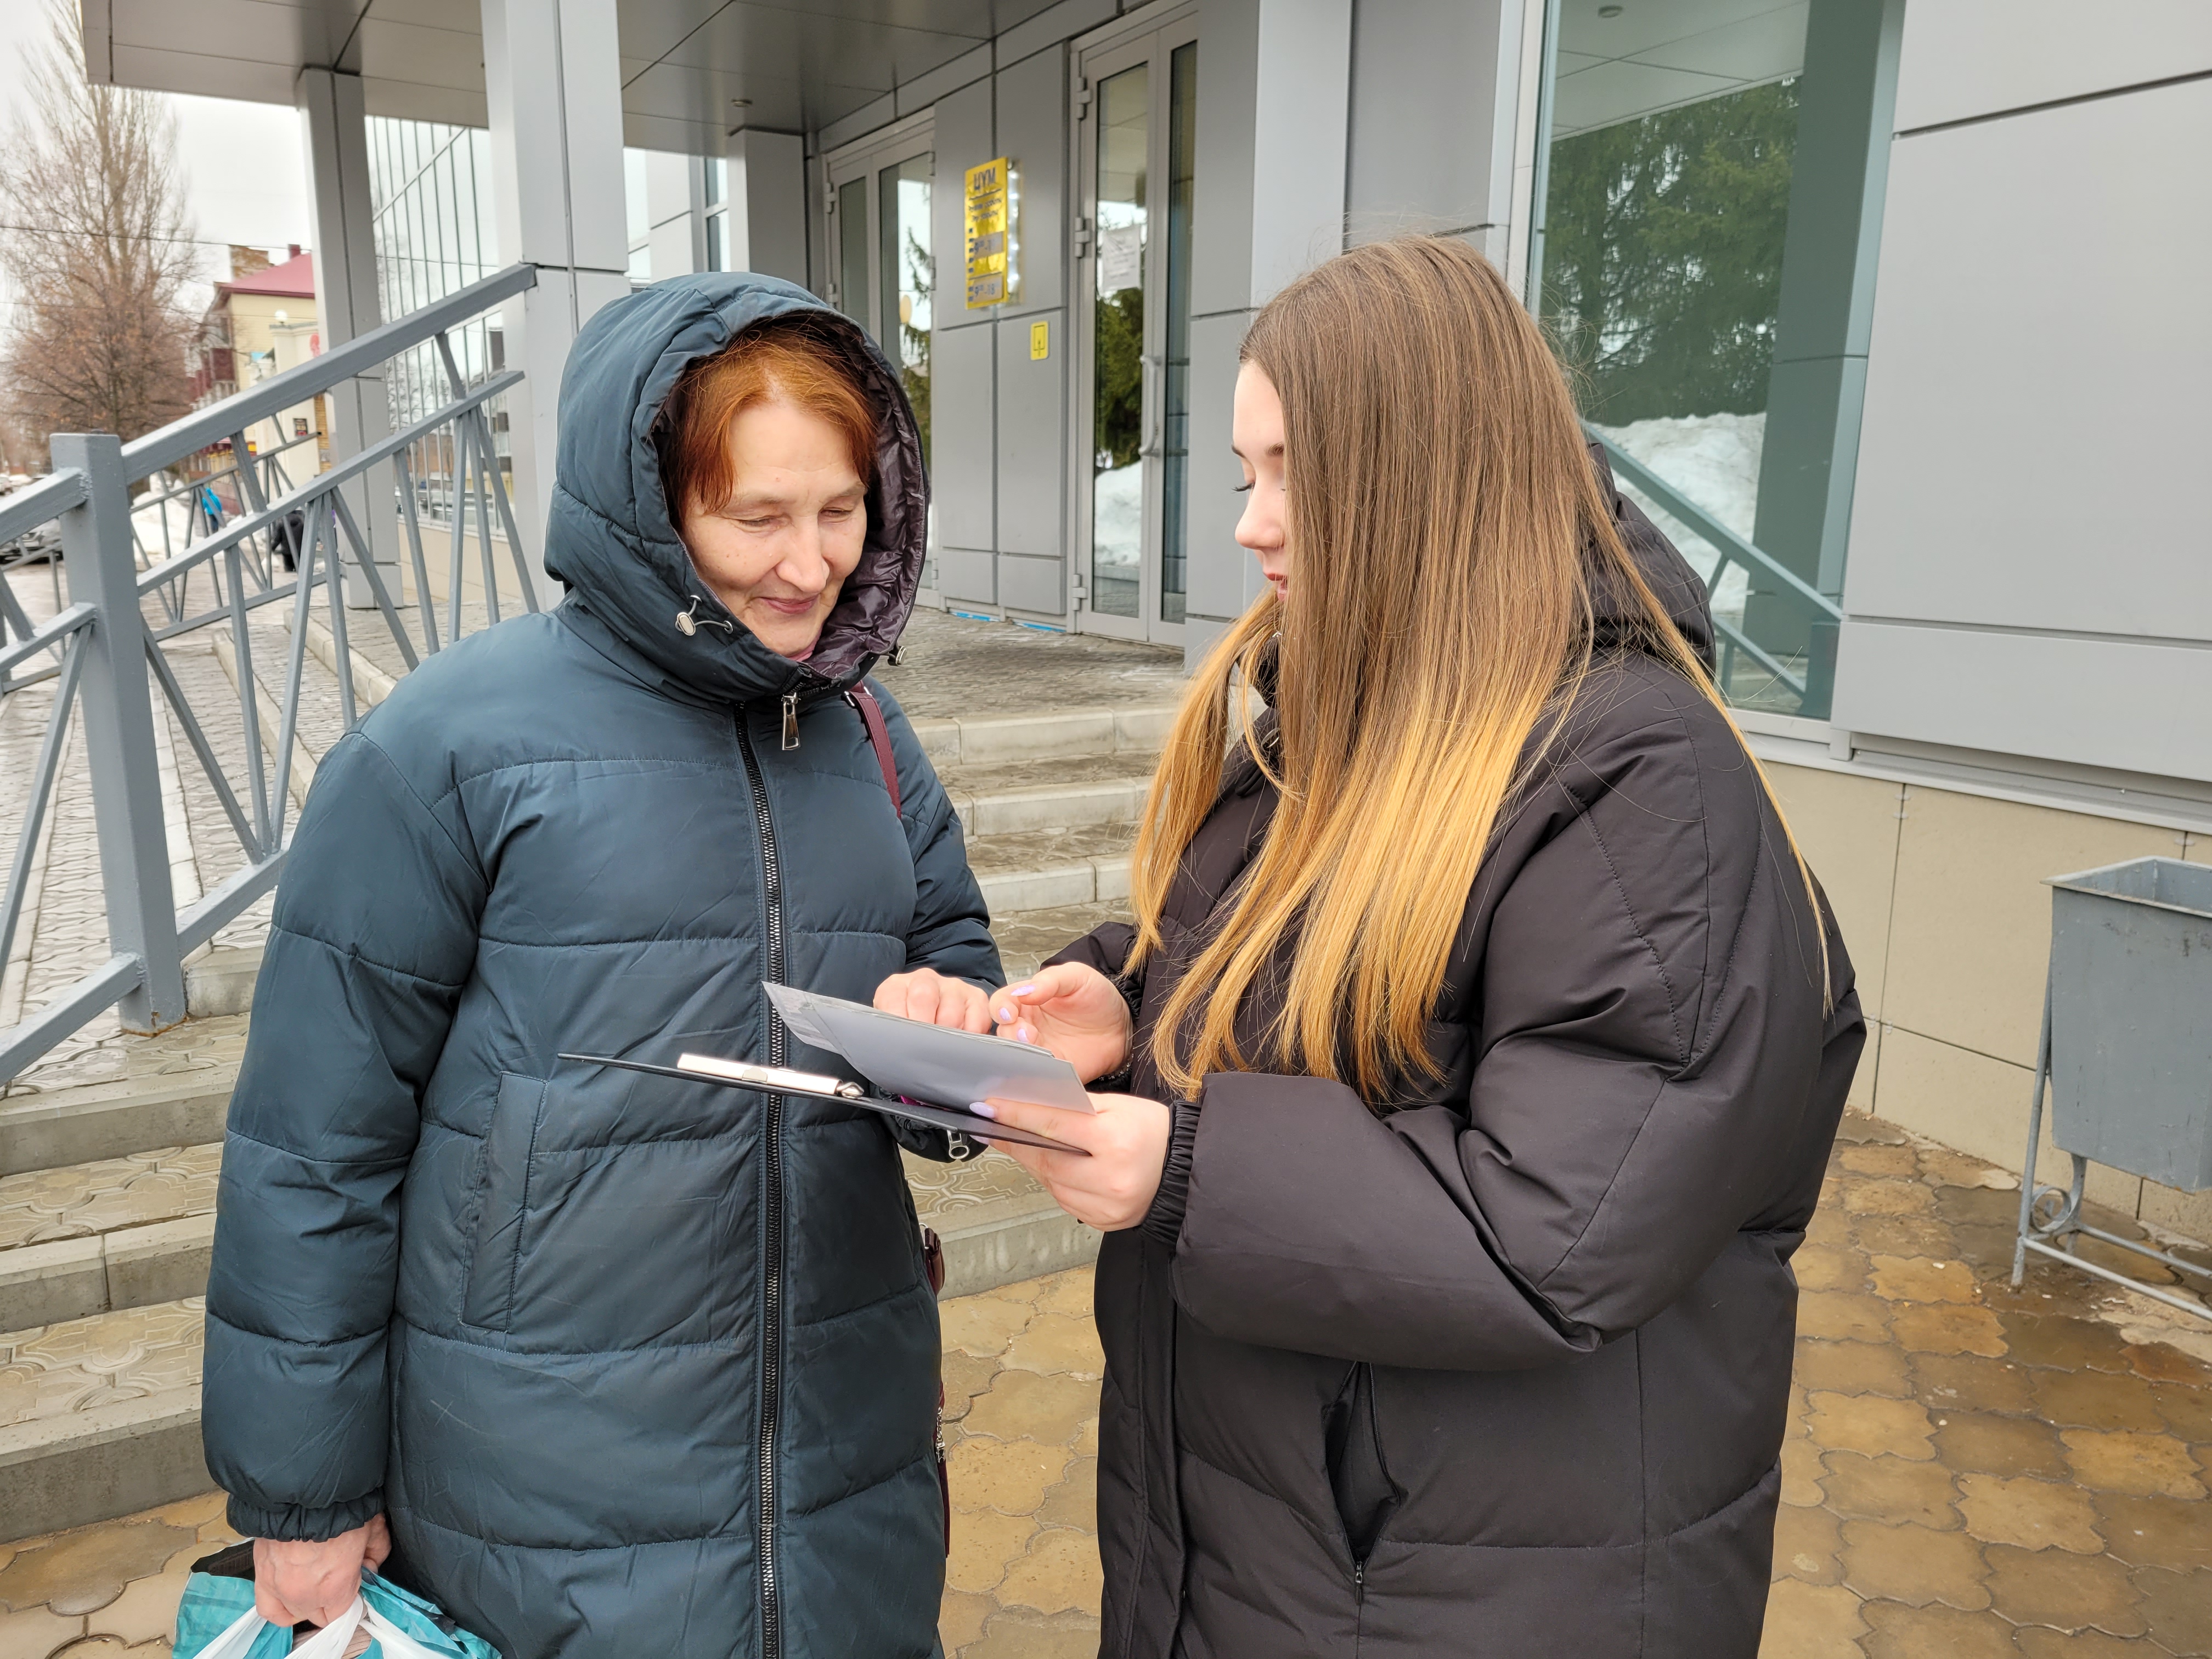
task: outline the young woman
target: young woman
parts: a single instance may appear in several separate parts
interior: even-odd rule
[[[1245,344],[1233,419],[1250,499],[1239,529],[1268,586],[1198,673],[1153,785],[1132,865],[1133,926],[1103,927],[994,1003],[1003,1030],[1054,1048],[1106,1085],[1095,1116],[994,1103],[996,1115],[1085,1145],[1094,1157],[1018,1152],[1079,1218],[1105,1230],[1096,1304],[1107,1353],[1099,1499],[1109,1659],[1474,1655],[1752,1659],[1761,1629],[1792,1348],[1795,1288],[1788,1261],[1809,1217],[1863,1032],[1844,952],[1765,786],[1706,678],[1710,629],[1698,582],[1584,450],[1566,386],[1535,325],[1489,264],[1454,240],[1412,239],[1363,247],[1297,281],[1261,313]],[[1239,680],[1270,705],[1249,730],[1231,730]]]
[[[949,799],[895,706],[880,749],[854,689],[908,617],[923,558],[926,490],[915,425],[893,374],[855,326],[786,283],[727,274],[667,282],[608,306],[581,332],[566,368],[547,566],[570,590],[562,606],[459,641],[410,676],[321,766],[283,878],[229,1125],[208,1304],[204,1442],[234,1528],[256,1539],[257,1600],[270,1620],[328,1622],[394,1544],[396,1573],[513,1659],[931,1655],[945,1548],[934,1448],[939,1326],[896,1150],[881,1120],[836,1107],[562,1061],[563,1050],[670,1062],[684,1049],[831,1069],[781,1030],[762,987],[778,981],[866,1000],[890,975],[908,1012],[982,1030],[1000,966]]]

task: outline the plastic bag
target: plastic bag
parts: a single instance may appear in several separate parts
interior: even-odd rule
[[[230,1550],[195,1565],[180,1601],[172,1646],[176,1659],[339,1659],[363,1623],[374,1639],[367,1652],[376,1659],[500,1659],[495,1650],[480,1638],[457,1627],[434,1607],[371,1572],[364,1572],[362,1595],[344,1615],[295,1643],[291,1627],[267,1624],[255,1611],[252,1579],[238,1574]]]

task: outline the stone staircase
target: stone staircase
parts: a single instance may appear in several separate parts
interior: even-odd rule
[[[164,1060],[167,1035],[148,1040],[137,1073],[100,1082],[0,1095],[0,1541],[106,1519],[208,1490],[198,1425],[202,1303],[211,1246],[222,1135],[240,1041],[186,1044],[184,1060]],[[933,716],[916,708],[915,727],[953,796],[1012,975],[1024,975],[1066,939],[1123,912],[1128,835],[1172,710],[1160,693],[1171,675],[1142,672],[1135,699],[1069,711],[984,718]],[[991,1155],[957,1166],[908,1160],[918,1210],[946,1242],[950,1295],[964,1294],[1078,1265],[1096,1255],[1097,1237],[1065,1217],[1009,1158]],[[203,961],[187,1027],[241,1036],[258,951],[234,949]],[[894,670],[886,681],[907,698]]]

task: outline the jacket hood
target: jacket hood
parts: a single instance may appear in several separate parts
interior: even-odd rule
[[[673,684],[714,702],[741,702],[793,693],[817,696],[855,684],[897,640],[912,611],[926,550],[927,489],[916,423],[894,372],[860,328],[802,289],[779,279],[748,273],[701,273],[659,283],[610,304],[588,320],[572,349],[561,381],[556,476],[546,543],[546,569],[570,588],[570,601]],[[775,317],[814,313],[878,408],[879,430],[864,550],[806,663],[775,654],[730,613],[698,575],[674,527],[662,480],[655,433],[664,404],[688,366],[721,350],[744,329]],[[683,612],[695,623],[690,634],[676,626]]]
[[[1594,441],[1587,446],[1601,490],[1611,505],[1617,531],[1649,586],[1710,672],[1715,668],[1714,631],[1706,586],[1667,537],[1638,507],[1619,490],[1603,447]],[[1635,613],[1607,568],[1593,564],[1591,590],[1597,647],[1622,643],[1626,624]]]

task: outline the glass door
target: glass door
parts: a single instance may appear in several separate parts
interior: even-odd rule
[[[1185,616],[1190,263],[1194,195],[1196,21],[1187,19],[1082,53],[1079,60],[1077,150],[1082,194],[1078,210],[1074,333],[1080,345],[1074,416],[1079,447],[1078,568],[1084,574],[1083,625],[1091,631],[1180,643]]]
[[[930,364],[935,270],[932,241],[931,198],[933,167],[931,133],[926,129],[867,141],[830,159],[826,171],[830,203],[829,267],[836,277],[828,299],[868,332],[894,368],[915,411],[926,465],[931,453]],[[937,586],[933,507],[929,557],[921,582],[925,594],[934,594]]]

